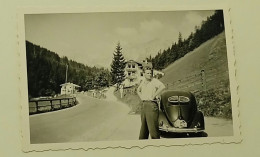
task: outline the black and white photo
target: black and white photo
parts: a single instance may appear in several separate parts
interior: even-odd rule
[[[21,69],[22,113],[24,127],[22,131],[24,143],[27,149],[70,148],[96,148],[123,146],[168,145],[194,143],[230,142],[239,140],[239,130],[237,102],[237,88],[235,77],[234,56],[232,42],[232,35],[227,15],[228,11],[222,8],[212,8],[214,9],[154,10],[119,11],[71,12],[26,12],[21,14],[19,45],[21,56]]]

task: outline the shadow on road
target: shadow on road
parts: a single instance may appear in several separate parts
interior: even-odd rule
[[[199,137],[208,137],[208,134],[206,132],[190,133],[173,133],[165,132],[161,132],[161,137],[164,138],[184,138]]]

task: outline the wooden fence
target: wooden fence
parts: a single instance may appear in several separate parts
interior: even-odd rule
[[[212,89],[225,88],[230,88],[228,87],[229,83],[229,75],[228,70],[223,69],[217,70],[219,69],[210,69],[210,70],[198,72],[194,73],[183,78],[178,80],[178,81],[169,82],[165,84],[168,89],[179,90],[195,92],[198,91],[207,91]]]
[[[71,97],[69,98],[60,98],[36,100],[30,100],[29,103],[29,115],[34,114],[46,112],[58,110],[65,108],[71,107],[76,105],[76,97]]]
[[[138,86],[134,85],[136,86],[126,87],[124,89],[124,93],[131,94],[138,94],[136,93],[137,91]]]

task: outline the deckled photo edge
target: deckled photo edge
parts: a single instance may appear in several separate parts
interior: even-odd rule
[[[17,44],[18,50],[18,58],[19,64],[18,62],[19,76],[19,87],[20,101],[21,101],[19,105],[21,110],[20,113],[20,122],[21,122],[20,126],[21,142],[23,151],[27,150],[27,146],[30,144],[28,140],[30,136],[29,126],[28,105],[28,101],[27,103],[28,98],[27,81],[26,59],[25,36],[24,18],[24,14],[23,10],[19,9],[17,12],[17,19],[18,23],[17,27],[18,31],[17,40],[18,40]]]
[[[238,86],[235,76],[236,72],[235,59],[231,21],[229,13],[230,13],[230,9],[225,5],[215,7],[213,6],[192,7],[188,6],[174,7],[150,7],[144,8],[142,7],[137,9],[135,8],[104,8],[90,8],[86,9],[82,8],[68,8],[64,9],[60,8],[59,9],[49,8],[40,9],[30,8],[23,8],[18,11],[18,40],[19,58],[20,62],[19,67],[20,71],[19,72],[20,88],[19,88],[21,99],[21,108],[21,139],[22,147],[24,152],[36,151],[53,150],[80,149],[86,150],[93,149],[118,148],[129,148],[136,147],[143,148],[149,146],[174,146],[200,144],[223,143],[237,143],[241,142],[242,138],[241,137],[239,115],[239,99],[237,90]],[[58,13],[77,13],[100,12],[115,12],[154,11],[165,11],[188,10],[206,10],[208,9],[223,9],[224,13],[225,28],[225,32],[227,47],[228,62],[230,83],[232,108],[233,124],[233,129],[234,135],[231,137],[210,137],[198,139],[190,139],[192,138],[184,139],[165,140],[131,141],[114,141],[90,142],[68,143],[35,144],[30,144],[29,116],[28,102],[27,77],[26,62],[25,39],[25,31],[24,14],[35,14]]]
[[[242,140],[240,127],[241,127],[239,116],[239,103],[238,88],[239,86],[236,79],[236,72],[237,70],[236,65],[235,52],[235,48],[233,36],[232,21],[230,14],[231,8],[226,8],[224,11],[224,17],[225,25],[227,49],[229,69],[230,85],[233,92],[231,92],[231,94],[232,100],[231,98],[232,106],[233,126],[234,131],[234,135],[238,138],[238,142],[241,142]]]

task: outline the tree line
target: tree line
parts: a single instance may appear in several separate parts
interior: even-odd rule
[[[187,39],[183,39],[182,35],[183,34],[179,33],[178,42],[173,43],[169,48],[162,51],[160,49],[159,51],[155,57],[151,57],[147,58],[147,60],[152,62],[154,68],[158,70],[161,70],[165,68],[169,65],[193,50],[201,45],[201,44],[215,36],[224,31],[224,22],[223,11],[221,10],[216,10],[214,14],[212,16],[208,17],[207,16],[207,20],[203,21],[200,27],[195,25],[195,29],[194,34],[192,31],[191,33]]]
[[[61,88],[61,84],[65,83],[66,75],[66,67],[68,66],[67,78],[67,82],[71,82],[80,86],[79,90],[84,91],[92,89],[98,89],[109,86],[111,81],[111,77],[109,69],[93,67],[90,67],[67,58],[67,56],[61,57],[56,53],[41,47],[30,42],[26,40],[26,51],[27,67],[28,89],[29,98],[31,97],[48,96],[52,96],[60,93]]]

